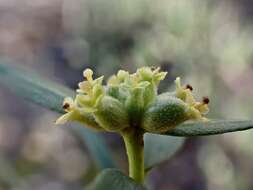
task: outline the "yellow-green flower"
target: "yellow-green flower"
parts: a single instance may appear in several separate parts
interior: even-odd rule
[[[206,96],[200,103],[196,101],[192,93],[192,87],[188,85],[182,88],[179,76],[175,81],[176,87],[176,91],[171,93],[166,93],[158,95],[157,91],[160,81],[164,79],[167,73],[168,72],[160,72],[160,68],[153,69],[149,67],[142,67],[135,73],[130,74],[129,72],[122,70],[118,71],[118,73],[109,78],[106,86],[103,86],[103,76],[93,80],[93,71],[90,69],[86,69],[83,73],[85,80],[79,83],[76,95],[74,99],[67,97],[63,103],[63,108],[67,113],[60,117],[56,122],[56,124],[63,124],[69,121],[78,121],[89,127],[97,129],[110,131],[119,132],[128,128],[139,128],[147,132],[160,133],[166,132],[171,128],[187,120],[191,120],[208,121],[204,116],[209,111],[208,106],[209,100]]]
[[[180,79],[178,76],[175,81],[176,87],[176,97],[182,100],[188,105],[189,109],[188,114],[190,119],[195,120],[206,121],[208,120],[204,117],[209,111],[208,105],[209,101],[208,97],[203,97],[203,98],[202,102],[197,102],[194,97],[192,91],[192,87],[189,85],[185,86],[187,87],[183,87],[182,88]]]

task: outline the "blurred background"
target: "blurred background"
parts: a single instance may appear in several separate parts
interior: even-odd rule
[[[176,76],[181,76],[183,82],[192,84],[197,95],[209,95],[211,101],[209,118],[221,118],[248,119],[253,117],[253,108],[252,104],[253,88],[253,2],[249,0],[140,0],[113,0],[109,1],[99,0],[0,0],[0,56],[7,58],[17,65],[22,65],[49,79],[62,83],[74,89],[82,78],[83,69],[89,67],[95,70],[96,76],[105,75],[106,78],[121,68],[134,72],[136,68],[144,65],[159,66],[168,73],[166,80],[162,82],[160,92],[173,89],[173,82]],[[91,179],[94,171],[92,159],[88,152],[86,147],[78,137],[69,130],[67,125],[63,127],[54,127],[54,122],[58,115],[26,101],[1,88],[0,93],[0,190],[81,190]],[[253,141],[253,131],[249,131],[217,136],[193,138],[187,140],[181,150],[168,161],[150,172],[148,182],[150,190],[222,190],[226,189],[235,190],[253,190],[253,184],[253,149],[251,145]],[[121,139],[117,136],[109,134],[108,143],[119,159],[123,168],[127,167]]]

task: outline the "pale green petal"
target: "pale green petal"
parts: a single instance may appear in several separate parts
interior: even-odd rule
[[[69,121],[71,121],[71,117],[72,117],[74,112],[72,111],[70,112],[69,112],[65,114],[58,118],[55,122],[56,125],[62,125]]]

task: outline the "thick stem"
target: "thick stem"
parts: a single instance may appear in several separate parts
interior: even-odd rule
[[[135,180],[136,182],[143,183],[144,179],[144,142],[143,138],[144,134],[142,131],[138,130],[130,130],[122,132],[122,136],[124,140],[128,158],[129,166],[129,176]]]

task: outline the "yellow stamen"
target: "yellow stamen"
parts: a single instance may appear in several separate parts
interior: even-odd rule
[[[93,71],[92,70],[88,68],[89,69],[85,69],[83,73],[83,75],[89,82],[93,81],[92,75],[93,77]]]

